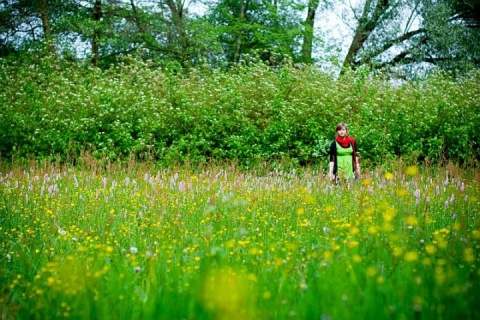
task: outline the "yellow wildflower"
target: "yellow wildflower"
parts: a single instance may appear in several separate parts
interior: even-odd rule
[[[369,179],[363,179],[362,181],[362,185],[365,186],[370,186],[372,183],[373,182]]]
[[[474,239],[480,239],[480,231],[478,230],[473,230],[472,233],[472,235]]]
[[[359,242],[354,240],[352,241],[348,241],[346,245],[347,245],[348,248],[356,248],[359,244]]]
[[[352,235],[356,235],[356,234],[360,233],[360,229],[358,227],[354,226],[350,228],[350,232]]]
[[[372,277],[376,276],[378,273],[378,269],[374,266],[370,266],[366,271],[367,276]]]
[[[301,215],[305,214],[305,210],[302,206],[302,208],[298,208],[296,211],[297,215]]]
[[[331,252],[329,251],[325,251],[323,254],[323,258],[327,260],[331,258]]]
[[[384,177],[388,180],[392,180],[394,177],[393,173],[388,172],[384,174]]]
[[[410,251],[405,254],[405,260],[408,262],[413,262],[417,260],[418,260],[418,253],[414,251]]]
[[[372,235],[374,235],[378,234],[379,230],[380,229],[376,226],[369,226],[367,230],[368,233]]]
[[[360,263],[362,260],[361,256],[357,254],[355,254],[352,258],[353,261],[357,263]]]
[[[470,248],[465,248],[463,254],[464,261],[468,263],[473,263],[475,262],[475,258],[473,250]]]
[[[406,174],[410,176],[414,176],[419,174],[419,170],[417,166],[413,165],[408,167],[407,166],[406,173]]]
[[[435,253],[437,249],[435,245],[431,244],[427,244],[425,247],[425,252],[426,250],[427,254],[431,255],[435,254]]]
[[[253,248],[250,250],[250,254],[255,256],[260,255],[263,253],[263,250],[257,248]]]
[[[404,250],[402,249],[404,248],[398,247],[394,247],[393,250],[393,254],[394,256],[398,256],[402,255]]]
[[[410,215],[406,217],[406,222],[407,226],[416,226],[418,223],[418,219],[415,217],[411,215]]]

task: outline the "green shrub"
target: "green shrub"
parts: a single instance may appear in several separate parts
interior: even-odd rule
[[[0,83],[4,89],[0,94],[0,150],[2,158],[25,157],[77,156],[86,150],[109,159],[120,159],[133,154],[140,158],[153,158],[166,163],[183,162],[205,162],[211,160],[235,160],[245,164],[261,161],[291,160],[296,163],[326,165],[329,142],[334,138],[334,128],[337,122],[345,121],[358,141],[360,157],[368,163],[380,163],[387,159],[402,157],[415,160],[441,161],[448,158],[460,161],[478,160],[480,76],[478,71],[462,79],[455,79],[443,74],[435,74],[424,80],[415,82],[389,83],[379,77],[371,77],[360,72],[348,74],[337,80],[312,66],[271,68],[261,63],[236,66],[228,71],[196,69],[181,74],[176,70],[154,68],[147,63],[130,58],[108,70],[100,70],[50,58],[39,61],[0,61]]]

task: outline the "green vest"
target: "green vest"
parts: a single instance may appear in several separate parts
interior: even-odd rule
[[[354,179],[354,173],[352,169],[353,167],[353,148],[351,143],[348,148],[342,148],[336,141],[337,163],[337,177],[345,179]]]

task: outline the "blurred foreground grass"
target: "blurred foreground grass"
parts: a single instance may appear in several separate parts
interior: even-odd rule
[[[325,180],[322,172],[306,168],[284,170],[259,168],[245,171],[233,165],[220,166],[157,168],[151,164],[132,164],[99,166],[92,162],[88,167],[50,164],[3,167],[0,178],[0,279],[2,319],[53,319],[62,318],[85,319],[254,319],[420,319],[479,318],[480,292],[480,236],[479,203],[480,173],[475,169],[464,170],[452,165],[432,168],[407,167],[397,163],[388,169],[376,168],[352,185],[335,186]]]

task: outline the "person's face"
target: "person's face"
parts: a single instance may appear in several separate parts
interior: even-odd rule
[[[347,129],[344,127],[340,128],[337,132],[337,134],[339,137],[343,137],[342,138],[347,136]]]

